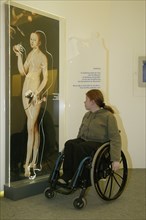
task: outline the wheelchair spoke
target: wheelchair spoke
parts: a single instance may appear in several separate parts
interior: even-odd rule
[[[116,177],[113,175],[113,177],[115,181],[119,187],[121,186],[118,181]],[[120,175],[117,176],[119,176],[123,179]]]
[[[109,175],[108,180],[105,187],[103,194],[105,195],[107,191],[110,180],[110,176]]]
[[[112,181],[112,176],[108,176],[108,180],[106,184],[106,186],[105,189],[103,193],[104,196],[106,196],[106,193],[108,193],[109,194],[108,197],[110,198],[111,197],[111,191],[112,191],[112,182],[114,182]],[[109,190],[109,193],[107,192]],[[108,187],[109,186],[109,188]],[[109,189],[110,189],[110,190]]]
[[[121,178],[122,179],[123,179],[123,175],[122,177],[119,173],[115,172],[114,173],[114,174]]]
[[[112,191],[113,185],[113,175],[110,176],[111,181],[109,194],[109,198],[111,198]]]

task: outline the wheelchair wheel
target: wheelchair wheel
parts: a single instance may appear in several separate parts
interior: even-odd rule
[[[49,187],[45,189],[44,193],[46,198],[51,199],[55,197],[55,192]]]
[[[73,203],[74,207],[77,209],[82,209],[87,203],[85,198],[76,198]]]
[[[124,189],[127,181],[127,173],[128,175],[127,162],[124,154],[121,150],[120,169],[116,171],[116,172],[112,170],[112,163],[110,160],[110,146],[108,142],[107,144],[101,145],[103,146],[99,149],[97,151],[93,158],[91,172],[91,182],[98,194],[102,199],[107,200],[107,201],[116,199],[120,196]]]

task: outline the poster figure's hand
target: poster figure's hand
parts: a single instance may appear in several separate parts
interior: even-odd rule
[[[25,92],[25,97],[28,98],[32,98],[34,95],[33,91],[31,90],[29,90]]]
[[[29,105],[34,97],[34,93],[30,90],[29,90],[25,93],[25,97],[29,99]]]
[[[17,57],[20,53],[22,56],[22,53],[24,50],[23,46],[20,44],[15,45],[13,46],[13,50],[15,53]]]
[[[32,90],[28,90],[25,94],[25,97],[29,99],[29,103],[28,101],[29,105],[30,103],[35,105],[38,104],[39,104],[44,101],[45,103],[46,101],[46,97],[44,97],[44,98],[40,100],[40,96],[39,96],[38,92],[35,92],[35,94]]]

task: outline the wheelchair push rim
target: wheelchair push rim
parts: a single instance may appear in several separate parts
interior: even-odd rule
[[[91,182],[99,196],[103,199],[108,201],[116,199],[121,195],[125,187],[127,180],[127,176],[128,172],[126,159],[124,154],[121,150],[120,166],[120,170],[114,171],[112,169],[112,163],[110,160],[110,147],[109,143],[103,145],[101,149],[98,150],[94,156],[92,163],[91,174]]]

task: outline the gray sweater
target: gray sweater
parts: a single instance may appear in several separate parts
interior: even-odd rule
[[[93,113],[92,112],[88,112],[84,115],[78,134],[77,138],[81,138],[87,141],[93,141],[101,143],[106,143],[104,142],[110,141],[110,147],[111,161],[118,161],[120,160],[121,150],[121,138],[117,124],[117,122],[115,116],[109,111],[105,109],[101,109]]]

